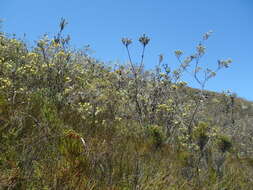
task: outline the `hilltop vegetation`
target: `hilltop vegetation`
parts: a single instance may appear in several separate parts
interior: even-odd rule
[[[184,57],[183,52],[178,50],[174,52],[179,62],[179,69],[172,70],[164,62],[161,54],[154,71],[147,71],[143,69],[145,50],[148,46],[149,39],[146,35],[141,36],[139,40],[143,49],[140,63],[136,65],[132,62],[130,50],[131,40],[127,38],[121,39],[129,57],[129,64],[110,67],[105,64],[94,59],[84,50],[74,50],[69,44],[70,38],[61,34],[67,22],[63,19],[60,24],[60,30],[54,39],[49,39],[46,35],[31,48],[22,40],[9,36],[3,32],[0,33],[0,189],[14,189],[18,190],[37,189],[79,189],[96,190],[101,189],[138,190],[186,190],[207,189],[251,190],[253,183],[253,157],[252,124],[253,108],[252,103],[241,99],[230,93],[217,93],[205,91],[205,87],[209,79],[215,77],[216,73],[230,65],[231,60],[219,60],[216,69],[201,68],[201,58],[205,53],[204,43],[209,38],[210,33],[205,34],[201,42],[192,55]],[[200,85],[200,89],[193,89],[187,86],[186,82],[181,81],[182,75],[188,71]]]

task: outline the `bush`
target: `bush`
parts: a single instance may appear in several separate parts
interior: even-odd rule
[[[201,68],[199,60],[203,57],[206,51],[204,44],[209,37],[210,33],[205,34],[201,43],[197,45],[196,52],[186,57],[181,49],[174,52],[179,62],[179,67],[173,70],[164,62],[165,56],[161,54],[154,70],[144,70],[145,51],[151,39],[144,34],[138,39],[142,47],[141,61],[135,65],[130,50],[131,41],[128,37],[121,39],[129,57],[129,64],[109,66],[90,57],[86,51],[74,50],[70,45],[70,37],[62,35],[67,22],[63,19],[60,24],[60,30],[52,40],[46,35],[37,41],[35,47],[30,47],[23,41],[0,32],[0,189],[150,189],[250,189],[252,185],[252,171],[248,169],[252,155],[249,150],[251,139],[247,136],[250,132],[248,127],[252,123],[245,115],[245,110],[239,109],[242,101],[235,97],[228,99],[225,95],[205,91],[206,82],[213,77],[220,69],[228,67],[232,60],[218,60],[217,69]],[[184,72],[190,72],[196,81],[200,85],[200,89],[191,89],[182,79]],[[247,149],[243,150],[241,144],[233,139],[239,139],[246,144]],[[245,129],[242,133],[233,127],[240,124]],[[240,157],[243,152],[245,161]]]

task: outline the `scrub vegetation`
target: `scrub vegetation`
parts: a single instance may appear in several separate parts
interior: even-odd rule
[[[145,51],[151,40],[144,34],[138,39],[142,49],[139,63],[132,59],[131,45],[132,39],[122,37],[122,43],[130,60],[126,64],[110,66],[91,57],[87,50],[74,50],[70,44],[70,37],[62,34],[67,22],[62,18],[58,32],[52,40],[46,35],[37,41],[32,48],[22,40],[0,31],[0,190],[33,190],[37,189],[64,190],[175,190],[251,190],[253,185],[253,104],[229,92],[217,93],[205,90],[206,84],[217,74],[222,74],[222,70],[230,66],[231,59],[219,60],[215,69],[206,68],[201,59],[206,53],[205,44],[212,32],[205,34],[192,54],[188,56],[179,50],[174,51],[178,62],[178,68],[172,70],[160,54],[154,70],[144,70]],[[199,90],[188,87],[186,82],[182,81],[182,76],[186,73],[190,74],[199,85]]]

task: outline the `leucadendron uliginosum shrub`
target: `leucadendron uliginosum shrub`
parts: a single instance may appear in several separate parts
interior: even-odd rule
[[[203,38],[196,47],[196,52],[188,56],[184,57],[183,51],[179,50],[175,51],[175,55],[179,63],[179,67],[172,71],[168,64],[164,64],[164,55],[159,55],[159,60],[154,73],[147,77],[148,74],[143,70],[143,64],[145,49],[150,40],[147,36],[143,35],[139,40],[143,48],[141,56],[141,61],[137,65],[133,63],[129,47],[133,41],[128,38],[123,38],[122,43],[126,48],[129,59],[130,72],[133,77],[133,87],[130,88],[135,91],[129,91],[129,96],[133,97],[131,101],[132,101],[138,116],[137,120],[139,120],[142,125],[145,123],[157,124],[163,126],[163,130],[167,137],[167,142],[172,143],[181,151],[189,151],[189,153],[194,153],[193,159],[190,168],[187,168],[189,171],[192,167],[194,175],[199,176],[199,168],[209,167],[210,162],[206,161],[211,158],[209,147],[212,147],[219,132],[219,124],[214,121],[215,119],[209,118],[205,116],[204,112],[208,103],[206,100],[207,98],[205,91],[206,84],[211,78],[215,77],[217,72],[224,68],[228,68],[231,63],[231,59],[223,60],[219,60],[215,69],[203,68],[201,62],[201,58],[206,54],[206,48],[204,44],[211,34],[210,31],[203,36]],[[200,87],[200,90],[193,94],[188,92],[186,87],[187,83],[181,80],[185,72],[189,73]],[[196,131],[201,131],[198,135]]]

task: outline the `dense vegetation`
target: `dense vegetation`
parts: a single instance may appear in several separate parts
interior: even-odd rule
[[[203,189],[207,190],[220,189],[226,190],[252,189],[253,183],[253,140],[252,118],[253,112],[252,103],[239,98],[230,93],[217,93],[205,91],[206,84],[217,72],[230,65],[231,60],[218,60],[217,69],[201,68],[201,59],[205,53],[204,44],[211,34],[206,33],[192,55],[185,57],[182,51],[176,50],[175,54],[179,62],[179,67],[173,70],[164,62],[161,54],[154,71],[147,71],[143,69],[145,50],[148,46],[149,39],[146,35],[141,36],[139,40],[143,49],[140,64],[133,64],[130,51],[131,40],[127,38],[121,39],[129,58],[129,63],[125,65],[115,65],[111,67],[90,57],[86,50],[73,50],[69,44],[70,38],[61,34],[67,21],[61,20],[59,33],[52,40],[45,36],[36,42],[35,47],[29,47],[24,41],[8,35],[3,32],[0,33],[0,189],[79,189],[96,190],[100,189],[145,190],[190,190]],[[188,87],[186,82],[181,81],[182,75],[188,71],[200,86],[200,90]]]

